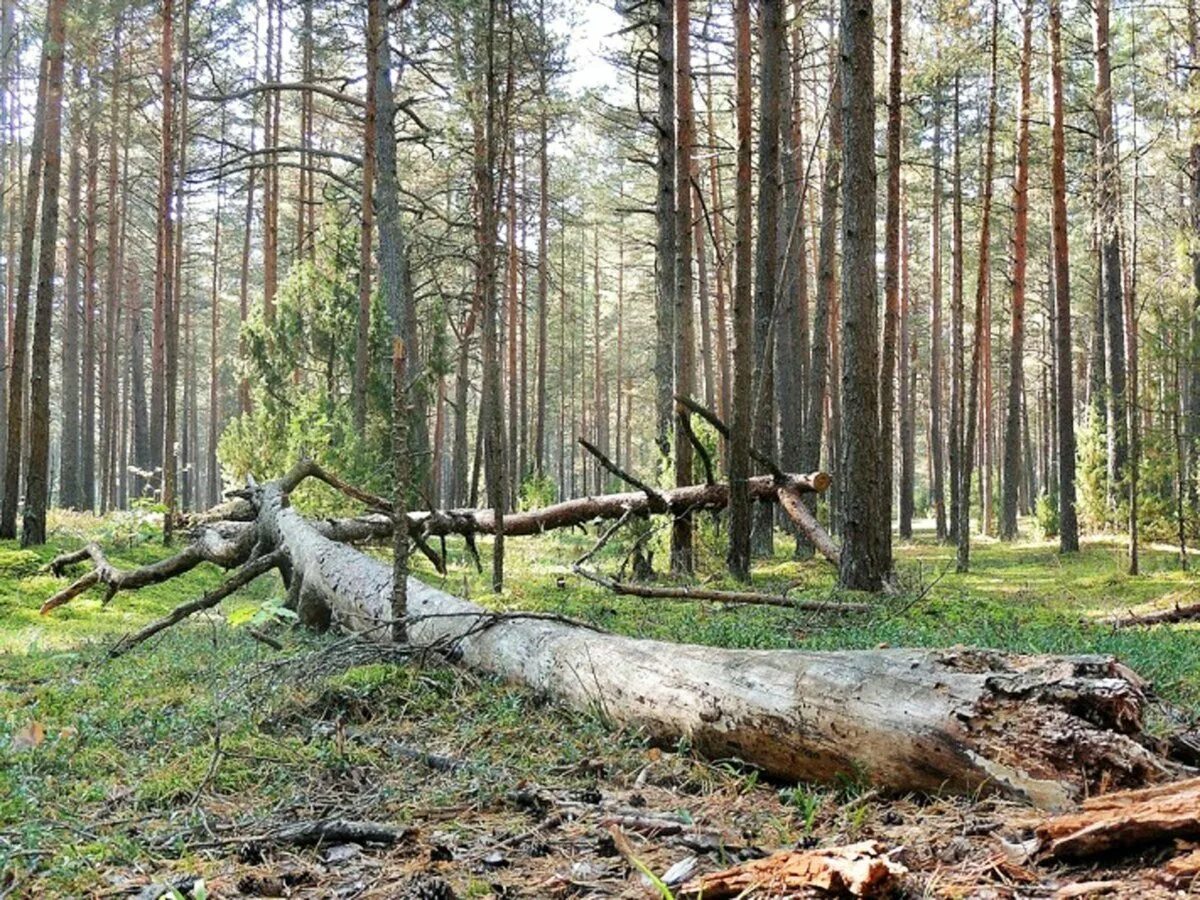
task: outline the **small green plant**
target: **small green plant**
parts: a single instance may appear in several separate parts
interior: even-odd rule
[[[519,493],[520,507],[523,511],[545,507],[554,503],[557,497],[557,486],[553,479],[547,474],[530,474],[522,481]]]
[[[1057,494],[1043,493],[1037,499],[1035,510],[1035,518],[1039,532],[1045,538],[1053,538],[1059,534],[1059,514]]]
[[[804,830],[804,836],[809,836],[813,831],[815,824],[816,818],[824,802],[824,796],[819,792],[804,784],[799,784],[793,787],[780,790],[780,798],[782,802],[796,809]]]
[[[286,607],[286,601],[284,597],[275,594],[257,607],[243,607],[235,610],[228,615],[228,623],[233,626],[241,626],[258,627],[275,622],[286,621],[295,621],[299,618],[296,612]]]

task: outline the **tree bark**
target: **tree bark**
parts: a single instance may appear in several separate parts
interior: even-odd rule
[[[670,452],[674,406],[671,399],[674,388],[674,359],[676,262],[675,175],[676,138],[674,85],[675,72],[674,0],[657,0],[656,43],[658,71],[657,159],[656,164],[657,179],[655,265],[656,291],[656,335],[654,368],[656,388],[655,400],[656,406],[655,438],[661,454],[665,456]]]
[[[842,552],[838,583],[845,588],[878,592],[890,568],[890,523],[886,517],[887,505],[883,496],[883,466],[891,464],[880,455],[879,340],[875,258],[876,164],[874,150],[874,14],[871,0],[841,0],[842,94],[845,141],[842,235],[842,410],[840,471],[856,473],[843,487],[841,499]]]
[[[953,129],[954,133],[952,219],[951,369],[951,389],[947,462],[949,471],[950,507],[947,536],[957,544],[960,525],[962,482],[963,429],[965,378],[964,351],[964,275],[961,147],[962,135],[960,128],[960,76],[956,71],[954,79]]]
[[[13,539],[17,537],[16,521],[22,494],[22,459],[25,403],[27,396],[27,365],[29,329],[29,298],[33,277],[34,248],[38,219],[44,152],[48,66],[44,47],[39,70],[38,93],[33,126],[22,216],[20,253],[10,334],[11,344],[8,378],[8,425],[4,490],[0,514],[0,538]]]
[[[1009,378],[1003,450],[1002,505],[1000,527],[1001,540],[1014,540],[1017,534],[1018,483],[1021,477],[1022,447],[1021,417],[1023,401],[1023,380],[1025,329],[1024,325],[1026,281],[1028,250],[1030,117],[1031,109],[1032,0],[1026,0],[1022,10],[1022,46],[1020,68],[1020,102],[1018,123],[1014,191],[1013,260],[1010,357],[1009,362]]]
[[[838,327],[835,314],[837,286],[837,258],[838,203],[840,187],[842,148],[842,122],[841,83],[836,51],[830,53],[831,86],[828,107],[828,138],[822,188],[822,202],[817,269],[817,295],[813,318],[813,337],[804,432],[798,467],[813,470],[819,468],[830,383],[831,355],[830,332]],[[815,498],[806,498],[810,512],[815,511]]]
[[[944,402],[943,320],[942,299],[942,206],[943,184],[942,159],[942,85],[939,79],[932,98],[934,128],[933,132],[932,187],[930,233],[930,378],[929,388],[930,408],[930,442],[929,451],[932,471],[931,498],[934,509],[936,536],[939,543],[946,540],[948,531],[947,524],[945,480],[946,452],[943,432]],[[954,428],[951,428],[951,442],[958,440]],[[953,467],[950,474],[952,486],[955,473]]]
[[[894,458],[897,343],[900,297],[901,163],[903,21],[901,0],[889,0],[889,44],[888,117],[886,135],[887,180],[886,194],[884,268],[884,323],[879,368],[879,430],[880,448],[879,487],[882,518],[890,538],[882,545],[885,555],[881,562],[885,572],[891,569],[891,551],[890,532],[892,517]]]
[[[538,155],[539,163],[538,262],[537,312],[536,317],[537,347],[533,459],[536,476],[543,476],[547,467],[546,439],[549,261],[549,227],[550,205],[549,189],[550,167],[548,152],[549,133],[548,112],[548,59],[542,58],[539,67]],[[538,19],[540,37],[546,41],[545,0],[538,0]]]
[[[759,7],[760,46],[759,61],[760,100],[758,146],[757,242],[755,246],[754,316],[753,441],[757,448],[773,458],[776,454],[773,332],[786,325],[776,320],[779,275],[779,249],[777,237],[780,193],[781,64],[783,40],[783,0],[761,0]],[[754,515],[751,538],[753,552],[757,556],[770,557],[774,546],[774,510],[759,508]]]
[[[60,445],[59,506],[70,509],[79,509],[81,500],[80,443],[81,408],[81,352],[80,237],[82,174],[80,157],[84,120],[81,114],[83,85],[81,62],[75,61],[72,66],[71,85],[72,107],[70,125],[70,142],[67,184],[67,218],[63,296],[63,336],[61,352],[61,430]]]
[[[64,0],[52,0],[47,9],[47,26],[43,46],[47,80],[45,99],[45,134],[39,258],[31,369],[29,450],[26,465],[26,494],[21,537],[21,546],[40,545],[46,542],[46,517],[50,488],[50,348],[57,248],[58,208],[61,161],[61,120],[65,37]]]
[[[960,460],[959,510],[956,561],[956,570],[961,573],[969,569],[971,480],[976,439],[981,387],[981,368],[984,364],[985,341],[989,326],[985,311],[990,277],[990,236],[998,88],[998,34],[999,12],[998,0],[993,0],[990,53],[991,57],[987,131],[985,143],[979,247],[975,305],[975,321],[970,380],[967,397],[967,411],[964,425],[965,433]]]
[[[692,151],[694,127],[690,53],[690,0],[673,0],[674,14],[676,130],[674,168],[675,231],[674,286],[675,319],[674,395],[692,396],[695,386],[695,340],[692,259]],[[690,574],[693,570],[693,534],[691,514],[685,511],[673,519],[671,538],[671,571],[677,574]],[[674,449],[675,487],[684,487],[692,483],[693,446],[686,436],[686,425],[680,421],[690,413],[680,405],[675,404]]]
[[[1105,347],[1105,391],[1107,414],[1107,472],[1110,503],[1115,503],[1119,486],[1126,476],[1129,449],[1126,385],[1125,310],[1122,277],[1118,152],[1113,116],[1110,45],[1109,0],[1096,0],[1094,39],[1095,63],[1095,113],[1097,128],[1097,217],[1100,234],[1100,244]]]
[[[728,477],[730,488],[729,546],[726,561],[731,574],[737,581],[750,581],[750,553],[751,511],[747,483],[750,473],[750,448],[752,424],[753,338],[751,211],[751,143],[750,0],[735,0],[735,47],[737,163],[735,217],[735,284],[732,301],[733,336],[731,410],[732,435],[728,442]]]

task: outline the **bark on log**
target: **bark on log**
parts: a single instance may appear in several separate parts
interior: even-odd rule
[[[1045,855],[1057,858],[1074,859],[1094,856],[1112,851],[1125,851],[1156,843],[1165,843],[1174,839],[1200,837],[1200,778],[1145,789],[1107,794],[1086,801],[1080,811],[1051,819],[1036,829]]]
[[[498,614],[410,578],[407,630],[412,647],[437,652],[465,667],[510,679],[576,709],[599,709],[611,723],[641,729],[651,741],[672,747],[684,738],[700,753],[717,758],[737,757],[780,779],[826,781],[849,775],[893,791],[994,792],[1058,809],[1099,786],[1138,786],[1170,775],[1166,765],[1137,742],[1144,698],[1140,679],[1107,656],[1031,657],[962,649],[848,651],[748,650],[674,644],[602,633],[556,617],[524,613]],[[254,488],[249,498],[257,510],[252,543],[257,555],[282,550],[289,562],[281,566],[302,622],[317,628],[337,627],[383,642],[391,638],[392,567],[331,538],[287,503],[287,495],[306,475],[300,465],[286,477]],[[724,502],[723,486],[686,488],[690,502]],[[762,493],[775,497],[774,485],[767,479]],[[646,502],[641,493],[627,495],[629,503]],[[573,503],[598,504],[607,497]]]

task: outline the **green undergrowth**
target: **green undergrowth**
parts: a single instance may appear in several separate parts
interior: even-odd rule
[[[272,823],[339,813],[398,822],[414,821],[434,809],[453,809],[440,828],[468,828],[473,814],[506,806],[522,784],[551,782],[581,789],[613,774],[630,776],[646,763],[647,744],[639,733],[611,731],[599,713],[568,713],[519,688],[329,635],[312,635],[279,620],[265,625],[285,646],[281,653],[254,639],[251,627],[282,593],[276,577],[263,578],[214,613],[195,617],[113,662],[105,654],[120,637],[217,583],[223,574],[207,566],[168,583],[117,596],[107,607],[96,589],[43,618],[39,604],[69,582],[42,571],[54,554],[96,538],[120,567],[143,564],[165,556],[150,520],[56,517],[51,545],[31,551],[0,541],[0,895],[79,897],[117,885],[134,868],[217,875],[221,858],[195,849],[219,827],[221,835],[260,833]],[[827,562],[792,560],[790,540],[780,534],[774,556],[755,567],[755,588],[806,600],[866,600],[878,607],[870,616],[824,615],[772,608],[674,602],[618,597],[572,574],[571,562],[595,544],[593,529],[508,541],[508,589],[495,596],[460,545],[449,541],[450,575],[443,580],[421,559],[414,561],[419,578],[490,606],[558,612],[628,635],[738,647],[857,648],[969,644],[1025,652],[1112,652],[1152,681],[1164,699],[1200,711],[1200,631],[1186,626],[1115,630],[1097,620],[1139,606],[1200,601],[1200,585],[1166,549],[1143,552],[1143,576],[1127,577],[1122,544],[1096,538],[1074,557],[1061,557],[1052,543],[976,541],[971,575],[954,575],[952,550],[924,535],[896,547],[901,590],[886,599],[838,594]],[[701,530],[701,580],[711,586],[734,586],[719,576],[720,537],[707,522]],[[618,574],[630,543],[617,538],[588,564],[611,576]],[[413,750],[465,761],[455,772],[440,772],[413,760]],[[701,790],[714,771],[686,755],[679,760]],[[783,830],[795,837],[811,826],[800,812]],[[480,543],[486,568],[491,544]]]

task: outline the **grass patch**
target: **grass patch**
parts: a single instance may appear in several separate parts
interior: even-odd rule
[[[0,868],[22,896],[72,897],[109,887],[136,867],[219,877],[222,857],[187,850],[215,822],[230,833],[253,833],[265,814],[304,819],[337,810],[397,822],[418,821],[433,808],[455,811],[437,825],[451,834],[469,831],[478,817],[509,807],[520,785],[548,780],[583,790],[603,779],[633,779],[652,753],[640,733],[610,731],[598,715],[565,712],[526,690],[442,667],[398,661],[379,648],[351,649],[341,640],[283,627],[284,654],[272,652],[226,619],[256,608],[281,591],[276,577],[265,577],[215,612],[180,625],[114,662],[103,656],[116,639],[218,583],[223,573],[209,567],[101,605],[101,591],[89,592],[47,618],[37,614],[42,601],[65,583],[40,571],[55,554],[95,537],[119,566],[141,565],[165,555],[151,528],[134,518],[102,521],[73,515],[52,521],[52,545],[30,551],[0,541]],[[509,541],[509,589],[496,597],[459,547],[451,546],[451,575],[443,580],[415,558],[420,577],[491,606],[561,612],[628,635],[734,647],[857,648],[970,644],[1023,652],[1115,654],[1154,682],[1162,697],[1200,711],[1200,630],[1184,627],[1114,630],[1095,621],[1099,615],[1197,596],[1197,577],[1180,572],[1171,552],[1146,549],[1140,578],[1125,576],[1122,544],[1090,539],[1080,554],[1062,558],[1051,543],[976,541],[971,574],[953,575],[953,552],[924,533],[896,550],[905,593],[879,603],[877,615],[839,620],[767,607],[729,607],[617,597],[569,574],[569,566],[596,538],[576,532]],[[852,789],[785,792],[733,767],[708,766],[685,755],[673,759],[673,789],[686,799],[736,784],[735,794],[763,794],[790,811],[768,838],[781,843],[809,836],[820,812]],[[775,557],[756,566],[755,585],[805,599],[839,599],[831,567],[822,560],[796,562],[781,534]],[[720,540],[705,524],[700,557],[712,585],[726,585],[718,570]],[[458,772],[434,773],[405,754],[413,748],[465,761]],[[615,572],[627,548],[617,539],[595,563]]]

